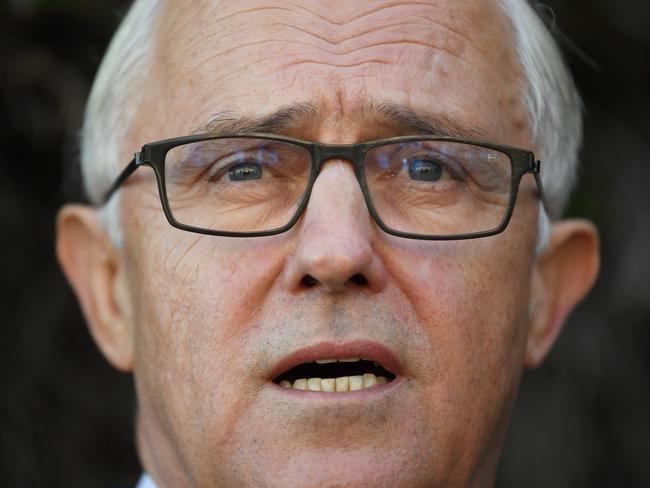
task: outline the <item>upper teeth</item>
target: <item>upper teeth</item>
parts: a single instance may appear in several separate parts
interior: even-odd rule
[[[293,384],[287,380],[281,380],[280,385],[286,388],[290,388],[302,390],[306,390],[328,392],[343,392],[354,391],[388,383],[388,379],[383,376],[376,376],[371,373],[365,373],[367,374],[333,378],[303,378],[295,380]]]

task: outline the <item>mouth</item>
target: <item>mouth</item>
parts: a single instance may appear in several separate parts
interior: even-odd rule
[[[401,364],[395,355],[381,344],[369,341],[357,341],[343,344],[323,343],[300,350],[281,360],[270,375],[273,383],[287,389],[313,391],[332,394],[377,388],[395,381],[401,369]]]

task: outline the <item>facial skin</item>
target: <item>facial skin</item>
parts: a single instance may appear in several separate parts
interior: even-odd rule
[[[94,210],[76,206],[64,208],[59,219],[59,258],[78,294],[97,344],[116,367],[133,371],[139,404],[137,438],[143,466],[161,486],[378,487],[491,486],[523,366],[538,364],[549,349],[569,311],[591,286],[598,268],[596,231],[581,220],[555,224],[549,249],[539,261],[535,256],[538,202],[534,180],[524,177],[514,215],[504,234],[479,240],[443,242],[406,240],[383,233],[369,215],[349,161],[331,160],[323,166],[304,216],[290,232],[273,237],[242,239],[202,236],[173,229],[164,218],[152,171],[142,168],[120,190],[124,247],[118,250],[105,235]],[[123,148],[124,160],[143,143],[190,133],[218,115],[262,117],[295,103],[308,103],[313,110],[283,129],[282,134],[329,143],[349,143],[416,132],[383,115],[377,108],[389,102],[450,122],[468,136],[533,149],[520,93],[521,76],[510,37],[510,27],[494,3],[487,0],[416,2],[225,2],[168,0],[157,26],[156,54],[137,119]],[[375,340],[392,350],[404,364],[403,383],[386,394],[364,399],[333,401],[296,400],[269,386],[268,374],[280,359],[297,349],[322,342],[342,343],[358,339]]]

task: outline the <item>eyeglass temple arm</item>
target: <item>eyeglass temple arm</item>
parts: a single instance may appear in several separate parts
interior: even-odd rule
[[[538,187],[539,197],[542,203],[547,214],[548,215],[549,210],[542,181],[540,172],[541,162],[538,160],[533,163],[533,175]]]
[[[106,204],[111,197],[119,188],[123,184],[125,180],[129,178],[132,173],[136,170],[141,163],[140,161],[141,157],[141,153],[136,153],[134,157],[121,173],[105,194],[102,200],[102,204]]]

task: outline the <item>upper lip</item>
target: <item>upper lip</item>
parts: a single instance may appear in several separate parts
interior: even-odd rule
[[[361,339],[340,343],[327,341],[314,344],[297,350],[279,360],[269,373],[269,380],[273,380],[279,375],[300,364],[312,362],[318,359],[335,359],[358,358],[376,361],[387,370],[397,376],[401,375],[403,371],[403,365],[398,356],[383,344],[370,340]]]

